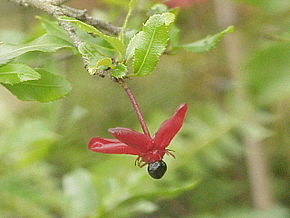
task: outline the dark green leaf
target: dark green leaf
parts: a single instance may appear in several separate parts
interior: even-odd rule
[[[59,49],[62,48],[67,47],[71,47],[71,44],[64,40],[63,39],[45,34],[45,35],[42,36],[28,43],[20,45],[14,45],[4,44],[0,45],[0,65],[5,64],[14,58],[28,52],[34,51],[49,52],[54,52]]]
[[[36,80],[40,79],[40,74],[36,71],[28,66],[24,64],[11,63],[0,67],[0,83],[9,84],[13,84],[20,83],[26,81],[32,80]]]
[[[13,85],[4,84],[4,85],[11,93],[15,95],[18,99],[26,101],[34,101],[47,102],[55,100],[62,98],[68,94],[71,90],[70,83],[61,76],[51,73],[41,69],[38,69],[37,72],[41,75],[41,79],[31,81],[27,81]]]
[[[232,26],[230,26],[223,31],[214,35],[210,35],[203,39],[192,43],[180,45],[177,47],[181,48],[185,49],[185,50],[193,52],[200,53],[206,52],[216,47],[217,45],[225,35],[225,34],[230,33],[234,31],[234,27]]]

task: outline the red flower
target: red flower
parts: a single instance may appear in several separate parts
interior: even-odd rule
[[[135,162],[139,167],[143,167],[144,165],[148,164],[148,171],[151,176],[158,179],[162,177],[167,169],[166,165],[164,161],[162,161],[164,155],[166,154],[170,155],[174,157],[175,156],[169,152],[172,150],[166,149],[169,145],[174,136],[175,136],[182,126],[187,109],[187,104],[182,104],[176,111],[174,115],[170,118],[164,122],[156,133],[153,138],[147,135],[138,132],[131,129],[120,127],[114,128],[110,128],[108,131],[117,139],[107,139],[98,137],[92,138],[89,142],[88,147],[91,151],[99,153],[118,154],[125,154],[138,155],[138,156]]]

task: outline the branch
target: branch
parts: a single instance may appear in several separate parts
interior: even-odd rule
[[[92,17],[87,14],[87,10],[81,10],[69,7],[70,6],[63,5],[61,6],[63,13],[67,16],[72,17],[86,23],[104,31],[104,32],[109,33],[113,35],[118,35],[122,28],[114,26],[111,24],[101,20],[96,19]]]
[[[71,0],[50,0],[51,4],[56,5],[61,5]]]
[[[60,26],[62,26],[72,40],[75,47],[78,49],[83,43],[79,38],[75,31],[74,27],[69,23],[65,21],[60,20],[59,18],[64,15],[78,19],[86,23],[94,26],[97,28],[115,35],[120,32],[120,28],[107,23],[96,19],[87,15],[87,10],[81,10],[75,9],[67,6],[61,5],[68,0],[8,0],[14,2],[25,7],[33,7],[41,10],[51,15],[57,19]],[[85,67],[88,71],[88,60],[85,56],[81,56]]]
[[[33,7],[41,10],[53,16],[56,10],[60,10],[63,14],[64,15],[80,20],[101,30],[107,33],[109,33],[113,35],[117,35],[121,30],[121,28],[106,22],[92,17],[87,14],[87,10],[82,10],[69,7],[69,6],[64,5],[62,4],[66,2],[69,0],[7,0],[13,2],[26,7]]]

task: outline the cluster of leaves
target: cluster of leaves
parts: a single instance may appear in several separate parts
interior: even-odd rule
[[[4,44],[0,45],[0,83],[21,100],[46,102],[61,98],[69,93],[71,89],[70,85],[63,77],[41,69],[35,69],[23,63],[19,63],[16,58],[28,52],[34,51],[49,52],[54,52],[61,48],[73,46],[61,39],[47,34],[45,34],[40,37],[30,42],[19,45],[14,45]]]
[[[75,24],[77,29],[77,33],[82,41],[81,45],[75,51],[72,41],[62,29],[54,22],[38,17],[47,33],[32,41],[18,45],[4,44],[0,45],[0,83],[21,100],[46,102],[55,100],[64,97],[70,92],[71,88],[69,82],[59,75],[47,71],[43,69],[33,68],[24,63],[18,62],[18,57],[29,52],[55,52],[59,49],[64,48],[71,48],[74,52],[82,55],[89,63],[87,68],[90,74],[108,74],[118,79],[130,77],[143,76],[150,74],[155,68],[158,63],[160,57],[167,48],[169,53],[174,50],[183,49],[190,51],[199,53],[208,51],[216,46],[225,34],[233,31],[233,27],[230,27],[218,34],[206,37],[207,38],[188,44],[180,44],[177,35],[177,28],[174,24],[176,11],[168,10],[164,5],[161,10],[157,7],[153,7],[154,14],[149,17],[140,31],[126,31],[126,25],[135,1],[130,1],[129,8],[129,12],[126,18],[123,28],[118,37],[109,36],[92,26],[75,19],[68,17],[62,17],[61,20]]]
[[[205,38],[196,42],[185,44],[180,44],[177,36],[178,32],[177,28],[174,24],[175,17],[177,12],[173,10],[168,10],[166,7],[161,10],[155,6],[150,10],[154,12],[147,20],[140,31],[135,33],[132,38],[132,31],[124,33],[126,26],[127,20],[133,7],[132,0],[129,5],[129,12],[122,30],[118,37],[114,37],[106,35],[101,32],[94,27],[75,19],[68,17],[61,17],[62,20],[76,24],[76,27],[88,33],[99,37],[109,45],[106,49],[113,49],[114,53],[108,56],[104,52],[100,45],[85,41],[83,45],[79,49],[80,53],[84,55],[89,61],[89,73],[94,74],[104,70],[108,70],[112,76],[118,79],[128,77],[137,77],[149,75],[155,68],[159,61],[160,57],[167,48],[167,53],[179,49],[185,49],[192,52],[202,53],[213,49],[224,36],[227,33],[233,32],[233,27],[231,26],[220,33]],[[130,73],[128,70],[132,69]]]
[[[109,106],[97,111],[98,101],[85,105],[91,112],[89,118],[82,123],[78,119],[84,115],[84,109],[70,106],[83,103],[72,98],[53,104],[46,104],[25,108],[17,107],[20,112],[19,117],[11,107],[3,108],[5,104],[9,105],[8,101],[0,101],[0,214],[4,217],[125,217],[136,217],[143,213],[151,213],[155,211],[151,216],[170,217],[216,217],[275,217],[280,218],[289,217],[289,210],[283,207],[288,201],[287,153],[289,142],[289,138],[287,96],[289,99],[289,42],[263,40],[261,48],[257,50],[259,40],[252,38],[246,42],[253,48],[243,69],[242,79],[250,95],[249,99],[254,102],[245,115],[245,108],[250,104],[228,98],[220,107],[218,98],[212,99],[203,98],[201,103],[198,96],[206,96],[208,90],[207,83],[200,83],[207,91],[200,90],[192,85],[192,81],[179,65],[174,62],[174,69],[182,71],[178,76],[172,73],[170,79],[183,78],[182,89],[178,89],[180,83],[176,80],[176,86],[166,90],[166,96],[181,96],[171,101],[187,98],[190,108],[183,130],[172,144],[177,153],[177,161],[166,157],[170,171],[162,181],[153,183],[143,170],[136,170],[132,163],[134,158],[115,157],[91,154],[84,149],[85,139],[98,127],[129,121],[127,111],[120,109],[115,110],[116,99],[106,101],[101,92],[88,93],[89,88],[79,90],[79,96],[101,99],[101,104]],[[251,201],[249,195],[248,179],[243,158],[243,148],[239,135],[245,131],[261,141],[268,137],[263,148],[271,150],[270,165],[274,167],[272,180],[275,187],[275,197],[280,207],[265,211],[255,211],[250,207]],[[77,54],[69,37],[56,23],[39,17],[46,31],[44,38],[51,38],[50,44],[61,42],[71,48]],[[78,28],[78,33],[84,42],[89,42],[111,60],[119,61],[117,51],[99,36],[94,37]],[[167,112],[163,111],[157,114],[150,105],[144,104],[143,110],[150,119],[151,130],[167,117]],[[160,104],[167,104],[162,91],[166,80],[153,84],[160,89],[147,89],[140,98],[147,99],[143,97],[149,94],[152,102],[161,99]],[[13,70],[14,80],[20,80],[22,74],[17,72],[15,65],[23,66],[20,71],[27,71],[20,55],[3,64],[0,68],[14,66]],[[198,69],[200,58],[206,58],[200,55],[194,64],[188,61],[185,55],[179,54],[182,58],[182,63],[189,67],[196,66],[194,76],[200,70],[205,78],[210,78],[204,72],[207,68]],[[180,47],[179,43],[172,37],[175,27],[172,25],[167,49]],[[65,107],[65,115],[48,113],[59,103],[61,108]],[[238,0],[246,2],[260,2],[263,7],[274,8],[264,2],[288,2],[272,0],[263,1],[249,0]],[[79,74],[73,74],[71,80],[84,87],[79,80]],[[52,123],[52,119],[62,123],[61,133]],[[36,48],[28,43],[17,45],[20,52],[29,44],[28,48]],[[160,67],[163,72],[173,65],[170,61]],[[124,32],[124,44],[128,46],[130,33]],[[258,122],[249,123],[246,118],[250,113]],[[257,32],[257,20],[249,19]],[[40,56],[37,50],[33,50],[32,59]],[[105,89],[105,82],[96,88],[100,90]],[[197,97],[192,98],[192,89],[196,89]],[[276,36],[287,36],[285,32],[277,32]],[[81,131],[81,125],[87,126],[95,126]],[[8,58],[10,53],[1,55],[1,59]],[[9,82],[0,74],[3,84]],[[34,115],[37,110],[41,110],[38,117]],[[94,122],[94,117],[98,117],[98,123]],[[114,87],[107,92],[114,93]],[[212,14],[204,14],[205,19]],[[220,61],[220,66],[224,66],[224,61]],[[158,10],[159,14],[168,12]],[[3,48],[7,48],[8,44],[3,44]],[[220,76],[215,73],[215,80]],[[111,116],[100,116],[108,113]],[[96,55],[96,63],[100,58]],[[197,183],[201,177],[203,182]],[[282,23],[280,18],[277,23]],[[33,87],[38,88],[39,84]]]

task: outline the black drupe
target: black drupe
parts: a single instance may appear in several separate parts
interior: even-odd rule
[[[148,164],[148,172],[151,177],[155,179],[159,179],[162,178],[162,177],[165,173],[167,169],[167,166],[165,162],[161,160],[162,161],[158,161],[154,162]]]

